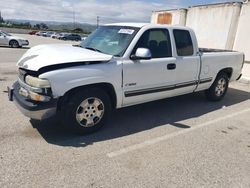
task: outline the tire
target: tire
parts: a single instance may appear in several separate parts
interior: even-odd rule
[[[223,72],[222,72],[218,74],[214,82],[211,87],[207,90],[205,92],[206,96],[209,101],[218,101],[222,100],[227,92],[229,83],[229,78],[227,74]]]
[[[12,48],[16,48],[20,47],[18,41],[14,40],[12,40],[9,42],[9,46]]]
[[[75,133],[80,134],[86,134],[94,132],[102,127],[109,116],[111,112],[111,103],[109,95],[101,89],[95,88],[90,89],[77,91],[75,94],[71,95],[67,104],[64,104],[62,108],[64,116],[64,125],[68,128]]]

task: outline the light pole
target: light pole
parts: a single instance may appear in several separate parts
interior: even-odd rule
[[[75,10],[74,5],[72,5],[73,13],[73,29],[76,29],[76,21]]]
[[[101,17],[97,16],[97,29],[99,26],[100,18]]]

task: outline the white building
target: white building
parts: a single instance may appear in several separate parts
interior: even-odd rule
[[[233,49],[238,51],[242,51],[245,53],[245,57],[247,61],[250,61],[250,2],[248,3],[243,4],[240,15],[238,27],[234,44],[234,48]]]

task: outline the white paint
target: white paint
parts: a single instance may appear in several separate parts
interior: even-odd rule
[[[166,135],[149,140],[146,141],[138,144],[132,145],[122,149],[109,153],[107,153],[107,156],[110,158],[116,157],[130,152],[135,151],[139,149],[145,148],[145,147],[153,145],[163,141],[165,141],[178,136],[191,132],[196,130],[213,124],[222,121],[236,117],[245,113],[250,112],[250,109],[246,109],[241,111],[240,111],[223,117],[212,120],[196,126],[192,128],[186,129],[185,129],[182,131],[175,132],[171,134]]]
[[[241,13],[239,23],[237,32],[235,40],[234,49],[235,50],[244,52],[245,54],[246,61],[250,61],[250,24],[250,2],[246,4],[243,4]],[[250,78],[250,75],[249,76]]]
[[[53,65],[66,63],[71,62],[93,61],[107,61],[111,60],[112,56],[110,55],[105,54],[82,48],[72,46],[71,44],[48,44],[46,45],[42,45],[36,46],[27,51],[18,62],[17,64],[19,67],[28,69],[34,71],[38,71],[40,68]]]
[[[186,18],[187,10],[185,9],[175,9],[177,10],[173,10],[159,11],[153,12],[151,18],[151,23],[157,24],[158,19],[158,15],[164,13],[168,13],[172,14],[172,23],[169,25],[178,25],[185,26],[186,22]]]
[[[147,24],[140,29],[129,45],[123,57],[113,57],[110,55],[93,51],[86,49],[64,44],[41,45],[34,47],[27,51],[19,61],[17,66],[30,70],[37,71],[44,67],[72,62],[105,61],[109,61],[109,63],[104,63],[81,66],[77,66],[45,72],[39,75],[39,78],[49,80],[53,93],[53,97],[57,98],[62,96],[71,89],[86,85],[101,83],[107,83],[113,86],[116,94],[117,104],[117,108],[133,105],[170,97],[191,93],[195,90],[195,85],[188,86],[160,92],[154,92],[142,96],[140,95],[125,97],[123,93],[130,93],[139,90],[148,90],[148,88],[161,88],[170,85],[179,85],[177,84],[198,80],[200,68],[199,56],[197,55],[198,49],[197,41],[193,30],[182,26],[176,26],[151,24]],[[150,29],[156,28],[169,29],[173,57],[169,58],[154,58],[147,60],[132,61],[130,57],[133,50],[137,42],[144,32]],[[226,67],[233,67],[232,81],[236,79],[240,74],[243,60],[243,54],[236,52],[225,52],[215,53],[211,52],[202,54],[202,59],[206,74],[203,73],[204,71],[202,66],[200,77],[202,79],[210,78],[214,79],[219,71]],[[173,33],[174,29],[180,29],[189,31],[193,42],[194,50],[192,56],[184,57],[177,56]],[[198,91],[209,89],[213,81],[199,85]],[[176,63],[176,70],[170,71],[166,68],[168,63]],[[123,26],[132,25],[131,23],[127,23]],[[121,76],[123,71],[123,78]]]
[[[186,26],[193,28],[196,34],[198,41],[200,47],[210,48],[225,49],[233,49],[234,41],[241,9],[241,3],[227,3],[225,4],[208,5],[193,7],[189,8],[187,15]]]

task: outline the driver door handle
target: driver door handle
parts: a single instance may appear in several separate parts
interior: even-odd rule
[[[172,70],[176,69],[176,64],[174,63],[170,63],[172,64],[168,64],[167,67],[168,70]]]

